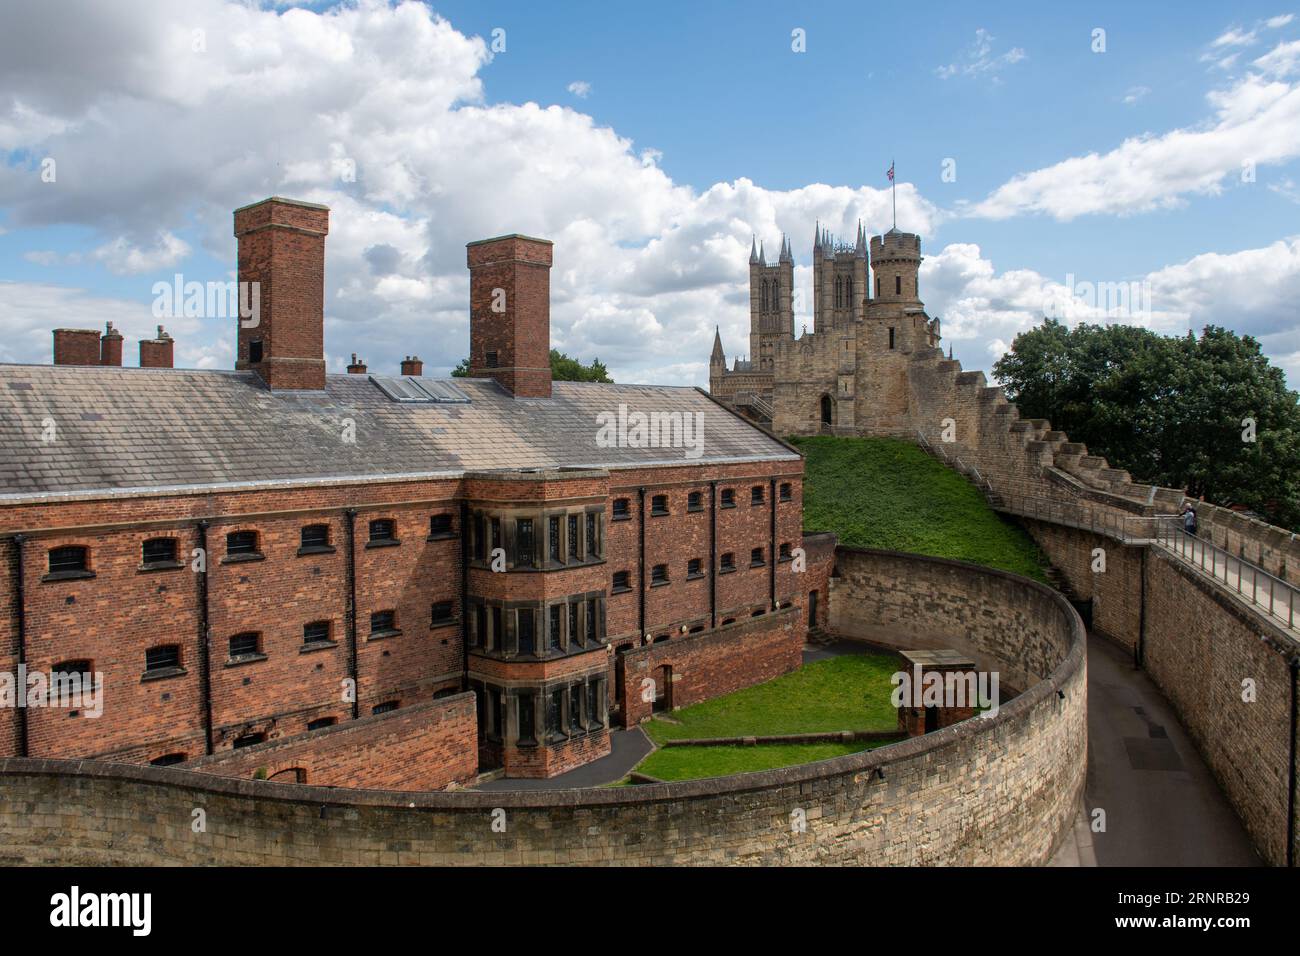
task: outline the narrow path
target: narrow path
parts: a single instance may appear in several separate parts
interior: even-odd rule
[[[611,754],[563,774],[547,779],[500,778],[480,785],[474,788],[483,791],[560,790],[602,786],[620,780],[654,748],[640,727],[612,730],[610,734]]]
[[[1212,577],[1229,590],[1239,595],[1272,621],[1300,635],[1300,598],[1296,589],[1250,564],[1196,538],[1183,535],[1170,541],[1162,540],[1158,543],[1163,549],[1177,556],[1185,563]]]
[[[1090,634],[1088,644],[1088,711],[1089,757],[1084,813],[1090,823],[1097,808],[1105,810],[1106,832],[1092,833],[1092,848],[1099,866],[1242,866],[1263,865],[1243,827],[1166,700],[1147,675],[1134,667],[1130,657],[1106,640]]]

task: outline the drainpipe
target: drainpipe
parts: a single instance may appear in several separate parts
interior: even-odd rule
[[[1290,868],[1295,867],[1297,760],[1297,722],[1297,686],[1300,681],[1300,658],[1294,658],[1290,661],[1291,677],[1290,720],[1290,756],[1289,773],[1287,839],[1286,866]]]
[[[360,691],[359,687],[356,615],[355,523],[356,510],[348,507],[345,511],[346,521],[347,564],[348,592],[347,598],[346,617],[348,639],[349,675],[353,685],[352,720],[358,719],[360,714],[359,701]]]
[[[645,525],[646,519],[645,502],[646,488],[641,486],[638,490],[639,502],[638,546],[638,635],[637,646],[643,642],[646,631],[646,592],[645,569]]]
[[[23,534],[15,534],[12,539],[16,558],[16,571],[15,586],[17,606],[17,662],[20,669],[25,665],[25,608],[23,544],[26,539]],[[26,707],[16,706],[18,757],[28,757],[28,730],[26,714]],[[16,688],[17,692],[25,694],[25,688]]]
[[[777,521],[777,484],[774,478],[769,480],[770,516],[770,545],[768,550],[769,562],[769,597],[768,608],[769,612],[775,609],[776,603],[776,572],[778,556],[776,535]]]
[[[470,526],[468,502],[462,499],[460,503],[460,530],[461,602],[462,674],[462,691],[468,691],[469,647],[469,618],[470,614],[468,600],[469,560],[470,551],[469,530]]]
[[[198,654],[200,677],[200,688],[205,754],[214,754],[213,729],[213,711],[211,687],[210,648],[210,626],[207,531],[209,524],[208,519],[201,519],[196,524],[197,541],[202,561],[202,569],[197,575],[198,603],[199,613]]]
[[[710,572],[709,577],[710,629],[716,629],[717,623],[716,589],[717,583],[717,556],[716,552],[717,524],[716,518],[717,482],[712,480],[709,484],[710,493],[709,546],[709,562]]]

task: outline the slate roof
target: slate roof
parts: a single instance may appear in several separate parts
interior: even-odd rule
[[[19,365],[0,365],[0,499],[96,492],[140,492],[149,490],[424,475],[458,475],[468,471],[533,468],[626,468],[658,463],[692,464],[762,460],[798,460],[798,454],[694,388],[555,382],[552,399],[516,399],[490,379],[452,379],[471,401],[459,404],[411,404],[394,402],[365,375],[328,375],[324,392],[270,392],[255,372]],[[684,448],[597,447],[597,414],[617,411],[621,403],[630,411],[702,413],[703,455],[689,459]],[[341,441],[346,418],[355,421],[355,444]],[[54,423],[56,441],[41,441],[47,419]]]

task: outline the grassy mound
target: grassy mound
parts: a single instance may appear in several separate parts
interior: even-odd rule
[[[913,444],[897,439],[818,436],[790,439],[806,456],[804,491],[804,528],[837,533],[841,544],[902,551],[961,560],[1009,571],[1045,582],[1046,559],[1028,534],[993,511],[975,486]]]

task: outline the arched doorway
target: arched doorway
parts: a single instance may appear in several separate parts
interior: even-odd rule
[[[821,422],[824,424],[833,424],[833,401],[829,395],[825,394],[821,397],[820,404]]]

